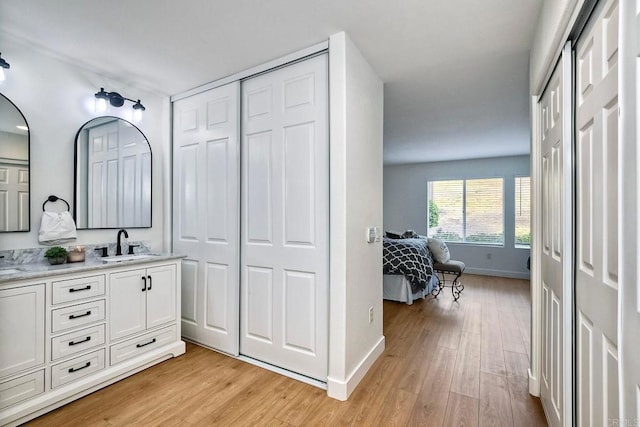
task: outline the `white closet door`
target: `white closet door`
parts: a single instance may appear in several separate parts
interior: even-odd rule
[[[328,288],[328,190],[329,178],[327,64],[327,55],[321,55],[244,81],[242,85],[242,182],[241,305],[241,354],[311,377],[326,381],[327,372]]]
[[[608,425],[619,418],[618,391],[617,312],[618,282],[618,199],[619,195],[618,164],[619,141],[618,134],[618,0],[610,0],[603,3],[591,19],[585,32],[581,35],[576,47],[576,154],[577,184],[576,297],[577,405],[577,424],[581,426]]]
[[[570,106],[566,100],[570,100],[570,52],[566,48],[538,104],[538,112],[540,119],[541,169],[542,199],[541,203],[542,221],[542,251],[541,255],[542,289],[542,332],[541,387],[541,399],[550,425],[555,426],[570,424],[571,410],[571,358],[571,322],[566,314],[571,312],[571,233],[571,167],[567,164],[571,161]]]
[[[174,164],[174,202],[173,251],[188,255],[182,264],[182,333],[185,338],[234,355],[238,355],[239,319],[239,244],[239,148],[238,144],[239,122],[239,83],[235,82],[176,102],[173,106],[174,118],[173,142]]]

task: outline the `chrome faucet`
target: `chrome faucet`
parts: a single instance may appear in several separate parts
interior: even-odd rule
[[[120,229],[117,234],[117,243],[116,256],[118,256],[122,255],[121,237],[123,233],[126,239],[127,238],[129,237],[127,231],[124,229]]]

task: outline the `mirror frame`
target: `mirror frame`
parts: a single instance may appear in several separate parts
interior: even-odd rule
[[[76,133],[74,145],[74,192],[73,217],[78,230],[95,230],[118,229],[126,228],[127,229],[149,229],[153,227],[153,154],[149,140],[146,136],[137,126],[125,119],[115,116],[98,116],[92,118],[83,124]],[[78,226],[78,196],[77,192],[78,188],[78,146],[80,134],[82,133],[86,125],[97,119],[106,119],[111,118],[124,121],[137,130],[144,138],[149,148],[149,153],[151,154],[150,171],[150,188],[151,198],[150,203],[149,222],[149,226],[127,226],[105,227],[82,227]]]
[[[23,230],[14,230],[0,231],[0,233],[31,232],[31,208],[32,188],[31,184],[32,180],[31,165],[31,159],[30,140],[31,128],[26,119],[22,111],[17,106],[14,102],[1,92],[0,96],[10,103],[18,112],[22,117],[28,130],[27,131],[27,148],[29,171],[29,175],[28,190],[29,194],[28,209],[28,224],[27,229]]]

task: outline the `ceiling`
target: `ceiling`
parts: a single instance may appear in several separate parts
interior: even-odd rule
[[[325,40],[335,32],[346,31],[385,83],[384,164],[393,164],[529,154],[528,59],[541,0],[268,0],[135,0],[1,0],[0,6],[0,30],[102,74],[167,95],[173,95],[249,68]]]

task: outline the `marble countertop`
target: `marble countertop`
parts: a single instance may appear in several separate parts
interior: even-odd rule
[[[115,262],[106,263],[100,258],[89,258],[84,262],[68,263],[57,265],[51,265],[44,259],[40,262],[15,265],[3,265],[0,259],[0,285],[8,284],[20,280],[27,280],[53,276],[103,270],[150,263],[184,258],[186,255],[182,255],[167,253],[151,253],[144,257]]]

